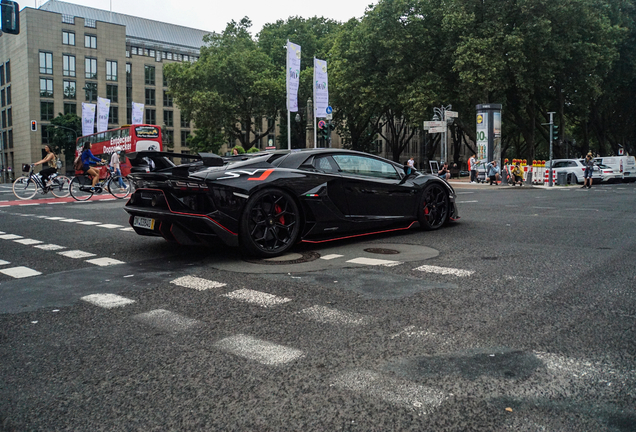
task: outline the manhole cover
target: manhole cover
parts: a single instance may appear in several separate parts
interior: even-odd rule
[[[321,257],[319,253],[313,252],[304,252],[302,253],[291,253],[276,257],[272,258],[262,259],[244,259],[244,261],[256,264],[267,265],[281,265],[298,264],[313,261]]]
[[[391,249],[381,248],[368,248],[363,250],[366,252],[376,254],[382,254],[386,255],[399,254],[399,251]]]

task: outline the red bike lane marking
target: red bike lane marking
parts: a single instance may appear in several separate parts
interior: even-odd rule
[[[46,198],[23,200],[4,201],[0,201],[0,207],[5,206],[16,206],[27,205],[31,206],[35,204],[45,204],[66,203],[71,202],[84,203],[93,201],[110,200],[118,200],[117,198],[110,196],[93,196],[92,198],[86,201],[77,201],[71,197],[59,198]]]

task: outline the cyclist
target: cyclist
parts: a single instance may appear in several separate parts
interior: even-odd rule
[[[49,177],[53,174],[57,172],[57,158],[55,154],[52,150],[49,145],[45,145],[44,149],[47,154],[43,159],[39,161],[32,164],[33,166],[47,163],[47,167],[42,169],[40,172],[42,179],[42,183],[46,191],[47,189],[47,184]]]
[[[111,156],[110,163],[110,168],[111,172],[115,174],[117,177],[120,189],[127,189],[123,182],[121,175],[120,164],[120,159],[119,154],[122,150],[121,146],[117,146],[114,150]]]
[[[93,155],[91,151],[91,142],[85,142],[83,148],[81,156],[82,163],[83,165],[82,169],[85,174],[89,175],[92,179],[92,185],[91,190],[95,190],[94,189],[96,185],[99,180],[99,169],[90,166],[90,162],[101,163],[105,163],[106,161],[98,158]]]

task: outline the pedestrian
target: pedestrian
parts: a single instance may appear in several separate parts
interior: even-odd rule
[[[594,166],[593,156],[591,150],[587,155],[584,163],[585,167],[584,176],[584,184],[581,188],[588,188],[588,189],[592,187],[593,180],[592,178]]]
[[[232,152],[233,157],[234,156],[238,156],[239,154],[237,149],[235,147]]]
[[[127,189],[123,182],[121,173],[120,164],[120,159],[119,154],[122,150],[121,146],[117,146],[113,152],[111,156],[110,163],[109,165],[112,173],[114,173],[117,177],[118,182],[120,189]]]
[[[450,178],[450,172],[448,168],[448,163],[446,162],[444,162],[442,167],[438,172],[439,179],[440,178],[444,180],[449,180]]]
[[[476,183],[477,179],[477,165],[476,154],[474,154],[469,160],[468,162],[470,174],[470,183]]]
[[[512,175],[514,176],[514,180],[512,182],[512,186],[515,186],[518,182],[521,187],[523,184],[523,171],[520,166],[521,165],[518,161],[512,171]]]
[[[489,181],[489,185],[493,184],[494,181],[495,185],[499,185],[500,175],[500,170],[498,166],[497,165],[497,161],[492,161],[487,165],[488,171]]]

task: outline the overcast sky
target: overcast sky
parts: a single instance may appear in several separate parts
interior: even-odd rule
[[[112,11],[136,16],[210,31],[221,32],[230,20],[239,21],[243,16],[248,16],[252,22],[252,34],[258,33],[265,24],[274,22],[280,19],[285,20],[291,16],[299,16],[306,18],[317,16],[322,16],[340,21],[345,21],[354,17],[360,18],[369,4],[377,3],[377,0],[236,0],[78,0],[71,0],[67,2],[110,11],[112,3]],[[21,7],[37,7],[45,2],[45,0],[23,0],[19,2]]]

